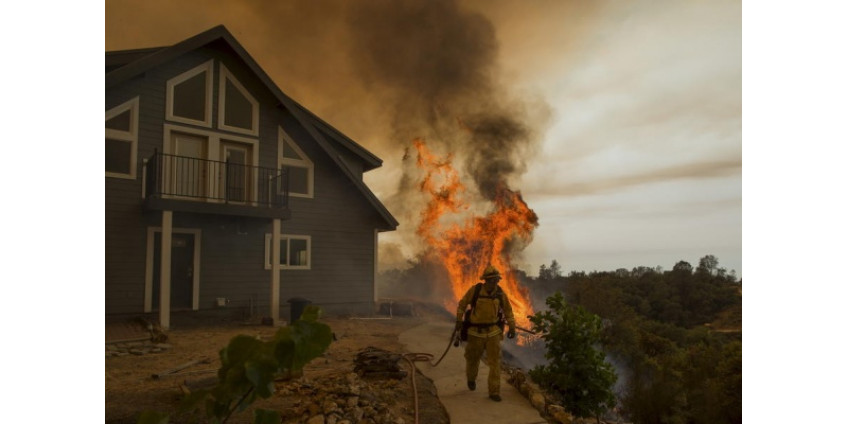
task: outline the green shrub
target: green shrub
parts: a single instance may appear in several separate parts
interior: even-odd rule
[[[567,410],[580,417],[598,416],[616,404],[613,389],[617,376],[612,366],[604,360],[604,353],[595,347],[599,344],[602,326],[601,319],[578,306],[568,304],[560,292],[556,292],[545,300],[549,310],[537,313],[530,318],[534,331],[540,334],[546,345],[546,357],[550,362],[546,365],[537,366],[530,371],[531,379],[559,399]]]
[[[220,352],[221,367],[218,371],[218,383],[214,388],[192,392],[183,402],[183,408],[188,411],[201,410],[216,424],[226,423],[233,413],[243,411],[258,398],[268,398],[274,393],[274,379],[286,376],[297,375],[309,361],[321,355],[329,346],[332,340],[332,333],[330,327],[317,321],[320,315],[320,308],[310,305],[305,308],[300,319],[288,326],[281,327],[270,341],[264,342],[254,337],[243,335],[236,336]],[[279,423],[281,419],[278,412],[258,409],[254,413],[254,424]],[[169,416],[156,412],[145,411],[139,418],[137,424],[166,424]]]

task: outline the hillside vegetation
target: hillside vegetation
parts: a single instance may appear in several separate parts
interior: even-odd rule
[[[541,267],[538,277],[520,276],[532,294],[536,308],[544,308],[544,300],[558,292],[570,303],[581,306],[602,319],[601,345],[609,361],[615,364],[619,380],[617,385],[618,411],[635,423],[742,423],[742,312],[741,280],[718,265],[718,260],[711,254],[700,259],[697,268],[681,260],[669,272],[656,268],[639,267],[631,270],[621,269],[611,272],[575,272],[563,277],[557,261]]]

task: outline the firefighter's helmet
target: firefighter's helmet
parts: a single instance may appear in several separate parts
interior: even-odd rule
[[[486,279],[493,278],[495,277],[500,278],[501,276],[497,269],[491,265],[489,265],[484,271],[480,278],[485,280]]]

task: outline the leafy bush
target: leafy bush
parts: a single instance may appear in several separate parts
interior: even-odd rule
[[[537,383],[558,398],[567,409],[579,417],[598,416],[616,403],[613,389],[617,376],[612,366],[604,360],[604,354],[596,348],[600,340],[602,325],[600,318],[579,306],[568,304],[560,292],[556,292],[545,301],[550,310],[537,313],[530,318],[534,331],[541,334],[547,348],[546,357],[550,362],[546,365],[537,366],[530,371],[531,378]]]
[[[270,341],[264,342],[254,337],[243,335],[235,336],[224,349],[220,350],[221,367],[218,371],[218,384],[210,389],[194,391],[184,400],[183,407],[187,410],[196,410],[202,408],[214,424],[226,423],[233,413],[243,411],[258,398],[269,398],[274,390],[274,380],[280,377],[297,375],[308,362],[322,354],[329,346],[332,340],[331,327],[317,321],[320,315],[320,308],[314,305],[310,305],[305,308],[300,319],[289,326],[281,327]],[[256,409],[254,416],[254,424],[280,423],[280,415],[275,411]],[[147,411],[139,417],[138,424],[166,424],[169,416],[156,412]]]

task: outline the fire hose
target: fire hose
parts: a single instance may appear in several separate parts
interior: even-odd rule
[[[419,424],[419,407],[417,387],[415,376],[417,369],[414,362],[421,361],[430,361],[433,357],[432,355],[425,353],[408,353],[403,355],[403,358],[410,364],[411,370],[411,378],[414,400],[415,424]]]
[[[460,338],[457,329],[454,329],[450,336],[448,345],[439,359],[434,363],[432,363],[433,355],[426,353],[408,353],[403,355],[403,357],[409,364],[411,368],[411,380],[414,398],[415,424],[419,424],[419,410],[417,386],[416,383],[415,376],[417,369],[414,362],[428,362],[432,367],[436,367],[444,358],[448,352],[452,343],[454,347],[458,347],[460,343]],[[532,334],[536,334],[535,332],[521,327],[515,326],[516,329]]]
[[[455,336],[458,346],[459,339],[456,328],[450,335],[449,342],[443,354],[436,363],[432,363],[433,355],[426,353],[408,353],[403,355],[403,358],[409,363],[411,370],[411,378],[414,400],[415,424],[419,424],[419,410],[417,386],[415,376],[417,369],[414,362],[421,362],[426,361],[433,367],[439,366],[439,364],[446,355],[450,348]]]

